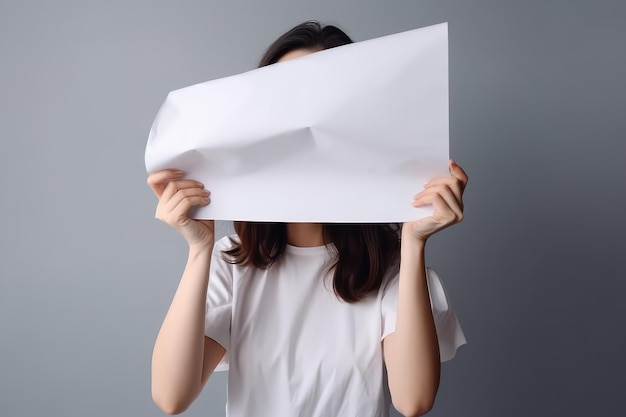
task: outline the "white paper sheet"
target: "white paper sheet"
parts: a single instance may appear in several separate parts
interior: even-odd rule
[[[192,213],[194,217],[208,219],[291,222],[399,222],[417,219],[432,213],[432,208],[412,208],[412,198],[429,178],[448,174],[448,68],[447,23],[436,25],[327,50],[237,75],[203,83],[171,92],[162,106],[151,128],[145,156],[148,173],[167,168],[182,169],[188,177],[202,182],[211,192],[211,204]]]

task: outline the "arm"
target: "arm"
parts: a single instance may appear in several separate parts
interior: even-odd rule
[[[430,303],[424,261],[424,244],[420,242],[412,242],[404,237],[406,228],[403,232],[399,281],[396,331],[386,337],[383,341],[384,358],[388,374],[388,381],[394,407],[405,416],[414,416],[424,414],[432,408],[439,383],[440,365],[438,343]]]
[[[425,190],[414,197],[414,206],[432,204],[435,210],[433,216],[403,225],[396,330],[383,340],[384,359],[388,374],[389,387],[394,407],[405,416],[416,416],[424,414],[432,408],[439,385],[440,369],[440,359],[437,336],[430,304],[424,257],[425,244],[429,236],[438,231],[462,220],[463,214],[462,193],[467,181],[467,176],[459,166],[451,162],[450,167],[453,176],[434,179],[425,185]]]
[[[160,171],[150,176],[148,182],[159,198],[156,217],[174,227],[189,243],[189,255],[185,269],[174,297],[155,342],[152,360],[152,395],[155,402],[167,414],[176,414],[184,411],[196,398],[207,380],[225,353],[224,348],[210,338],[204,336],[204,326],[206,299],[209,276],[210,259],[214,242],[214,227],[212,221],[196,221],[187,217],[188,209],[194,205],[204,205],[209,203],[208,192],[204,191],[202,184],[189,180],[179,180],[182,173],[173,171]]]
[[[204,335],[204,324],[210,255],[211,249],[191,248],[186,267],[175,295],[155,342],[152,359],[152,395],[155,402],[167,414],[177,414],[185,411],[197,397],[208,378],[226,352],[218,343]]]

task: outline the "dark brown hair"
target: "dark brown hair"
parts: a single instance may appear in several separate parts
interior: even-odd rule
[[[279,61],[283,56],[291,51],[302,49],[314,51],[320,51],[343,45],[352,43],[353,42],[347,34],[335,26],[329,25],[322,26],[318,21],[309,21],[300,24],[294,27],[279,37],[265,52],[259,63],[259,67],[270,65]]]
[[[331,241],[338,252],[330,270],[334,270],[333,279],[333,289],[337,296],[348,302],[355,302],[380,289],[385,273],[398,261],[400,252],[399,225],[395,224],[323,224],[324,241]],[[263,223],[238,221],[234,223],[235,230],[239,238],[239,242],[231,239],[234,248],[223,252],[227,262],[235,264],[251,265],[264,270],[277,261],[284,252],[287,244],[286,223]]]
[[[399,226],[387,224],[323,224],[324,241],[331,241],[337,250],[337,255],[330,269],[334,271],[333,288],[337,296],[348,302],[355,302],[378,290],[388,269],[398,260],[400,251]],[[226,261],[234,264],[251,265],[264,270],[280,259],[286,248],[287,242],[286,223],[234,222],[236,232],[239,238],[239,242],[232,240],[233,248],[223,252]],[[309,21],[296,26],[278,38],[266,51],[260,61],[259,67],[274,64],[289,52],[300,49],[319,51],[351,43],[353,41],[340,29],[332,25],[322,26],[318,21]]]

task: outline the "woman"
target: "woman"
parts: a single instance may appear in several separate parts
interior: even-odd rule
[[[178,288],[155,343],[152,365],[152,390],[155,403],[168,414],[182,413],[195,399],[214,370],[229,369],[228,416],[387,416],[388,410],[387,391],[396,409],[406,416],[422,415],[431,409],[439,385],[440,360],[450,359],[464,338],[435,273],[425,268],[424,249],[428,236],[463,219],[462,194],[468,179],[462,168],[450,160],[450,176],[430,180],[412,202],[414,206],[434,205],[434,215],[401,225],[401,234],[390,225],[355,225],[300,223],[234,223],[238,235],[215,242],[213,221],[190,219],[187,214],[191,207],[210,204],[210,193],[198,182],[184,178],[181,171],[165,170],[151,174],[147,181],[159,198],[156,217],[175,228],[189,243],[189,257]],[[282,36],[265,52],[260,67],[352,42],[339,28],[307,21]]]

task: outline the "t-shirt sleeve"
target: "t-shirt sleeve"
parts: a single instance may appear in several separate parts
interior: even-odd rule
[[[427,275],[432,312],[439,342],[440,357],[442,362],[452,359],[455,356],[457,348],[466,343],[466,339],[455,314],[451,306],[442,282],[434,270],[427,268]],[[396,326],[399,278],[397,274],[388,282],[382,297],[382,336],[381,340],[396,330]]]
[[[207,293],[205,319],[205,335],[214,340],[227,350],[223,358],[217,366],[215,371],[221,371],[228,370],[228,352],[230,345],[231,324],[232,310],[232,276],[233,266],[225,261],[222,257],[222,250],[230,248],[230,242],[228,238],[223,238],[215,244],[211,260],[211,264],[209,276],[209,283]]]

